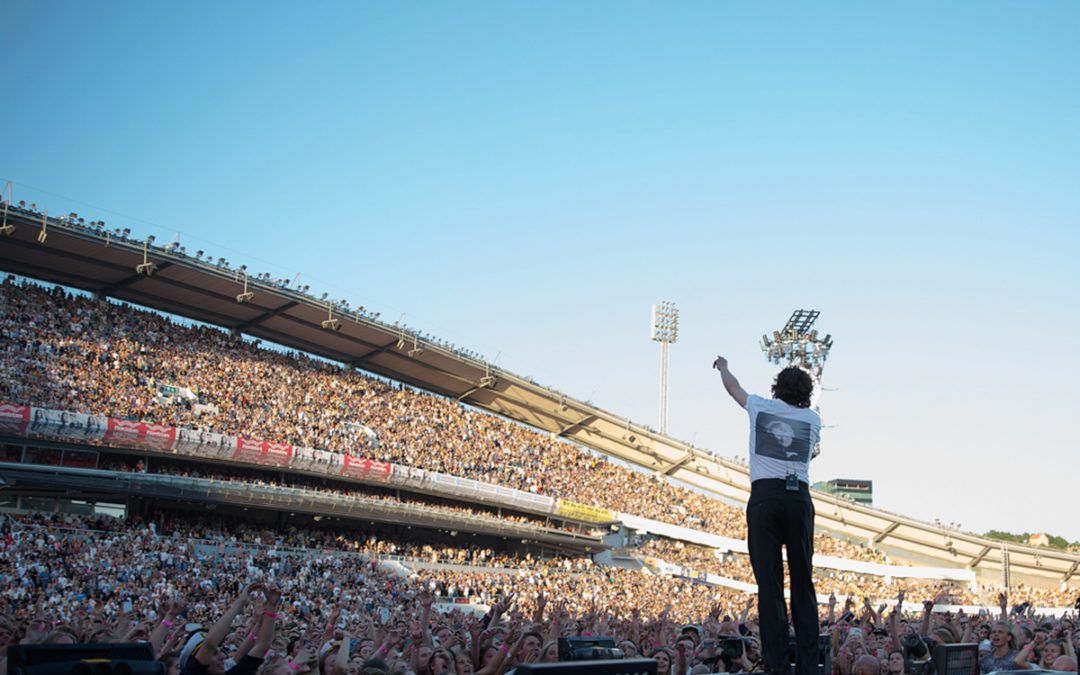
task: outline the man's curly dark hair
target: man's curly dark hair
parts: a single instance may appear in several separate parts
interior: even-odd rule
[[[774,398],[781,400],[793,406],[801,408],[809,408],[813,389],[813,380],[807,371],[795,366],[789,366],[778,373],[772,386],[772,393]]]

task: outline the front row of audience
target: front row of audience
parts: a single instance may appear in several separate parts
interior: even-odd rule
[[[10,645],[147,641],[170,675],[501,675],[523,664],[557,662],[559,637],[609,637],[626,657],[655,658],[660,675],[698,675],[715,672],[753,672],[761,670],[754,598],[691,584],[658,584],[659,577],[599,566],[571,571],[531,567],[466,575],[449,569],[405,569],[364,555],[330,554],[323,548],[258,553],[192,546],[147,526],[129,525],[102,536],[68,527],[52,531],[8,518],[0,524],[0,673]],[[834,595],[821,612],[835,675],[913,675],[938,644],[979,644],[982,672],[1037,668],[1075,672],[1080,631],[1072,616],[1039,616],[1031,606],[1009,609],[1007,594],[999,595],[1000,615],[993,620],[981,614],[936,613],[930,599],[914,614],[905,611],[903,590],[892,603],[873,606],[867,597],[859,608],[851,597],[840,607]],[[473,587],[472,596],[489,606],[486,614],[474,614],[470,606],[445,603],[447,584]]]

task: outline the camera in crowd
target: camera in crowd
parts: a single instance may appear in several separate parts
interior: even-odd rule
[[[749,638],[733,635],[719,635],[715,641],[715,655],[702,660],[703,664],[709,666],[713,672],[739,672],[742,668],[741,661],[751,643]],[[702,643],[703,648],[708,643]]]
[[[903,638],[901,643],[904,653],[905,659],[920,660],[925,660],[933,643],[915,633],[911,633]]]
[[[720,635],[718,638],[718,648],[721,657],[725,658],[725,662],[730,659],[738,659],[742,657],[751,643],[750,639],[742,636]]]
[[[933,675],[935,671],[933,662],[929,660],[930,650],[934,645],[932,641],[917,634],[913,633],[904,637],[901,641],[905,664],[904,672],[908,675]]]

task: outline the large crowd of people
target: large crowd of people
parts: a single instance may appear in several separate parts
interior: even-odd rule
[[[121,304],[100,303],[90,297],[7,278],[0,288],[0,401],[116,417],[342,452],[479,480],[649,518],[736,539],[747,536],[742,509],[616,464],[583,448],[504,419],[437,397],[299,354],[266,349],[211,327],[182,325],[156,313]],[[837,539],[820,542],[831,548],[823,553],[860,560],[881,561],[880,552]],[[160,396],[163,384],[193,391],[200,406],[188,398]]]
[[[192,638],[223,647],[219,658],[239,662],[244,654],[255,654],[265,673],[315,672],[417,675],[499,673],[519,664],[558,660],[556,637],[609,636],[625,655],[655,658],[662,675],[760,670],[753,596],[697,583],[564,558],[540,559],[491,550],[421,545],[326,529],[277,528],[224,518],[174,513],[150,522],[56,515],[0,515],[0,658],[12,644],[148,641],[171,672],[183,673]],[[930,596],[905,606],[906,593],[899,590],[892,610],[868,598],[821,606],[821,618],[832,638],[831,658],[835,675],[902,673],[918,655],[909,638],[918,634],[920,643],[983,642],[987,663],[1031,664],[1075,671],[1074,649],[1080,636],[1074,619],[1043,617],[1032,603],[1009,611],[1009,597],[999,595],[1001,624],[977,614],[935,614]],[[492,564],[481,570],[463,564],[477,559]],[[398,566],[381,562],[392,555]]]
[[[635,547],[642,555],[651,556],[701,572],[739,579],[751,573],[748,558],[744,556],[718,554],[717,549],[685,542],[672,540],[664,537],[649,537],[640,539]],[[815,553],[819,555],[830,555],[852,560],[890,564],[890,560],[884,553],[844,541],[821,532],[816,532],[814,539]]]
[[[676,514],[681,525],[736,538],[746,536],[740,510],[609,462],[585,449],[500,418],[303,355],[266,349],[207,326],[183,326],[155,313],[27,283],[4,282],[0,299],[0,399],[13,403],[110,416],[347,453],[489,482],[652,518],[671,520]],[[186,398],[159,396],[163,384],[195,392],[199,405]]]
[[[929,597],[939,605],[956,605],[973,606],[990,604],[1001,589],[994,585],[983,583],[962,583],[866,574],[825,568],[814,568],[815,591],[820,595],[834,594],[843,597],[869,598],[876,602],[895,597],[901,590],[913,597]],[[659,537],[649,537],[640,539],[630,552],[645,560],[662,561],[679,566],[692,573],[703,572],[736,581],[753,584],[754,578],[748,555],[725,553],[719,555],[715,549]],[[1019,583],[1013,591],[1025,601],[1040,607],[1067,607],[1073,605],[1077,594],[1067,589],[1051,589],[1025,586]],[[815,552],[823,542],[836,540],[819,533],[815,537]]]
[[[219,645],[222,658],[282,675],[300,672],[496,675],[519,664],[555,660],[554,639],[560,636],[610,636],[626,655],[655,657],[663,675],[760,669],[752,595],[683,579],[594,564],[588,557],[552,558],[476,546],[384,539],[370,533],[272,527],[186,515],[148,522],[56,516],[0,516],[0,651],[12,644],[147,640],[172,674],[188,674],[194,651],[204,667]],[[743,510],[608,461],[586,449],[456,403],[299,354],[264,348],[211,327],[183,325],[157,314],[8,278],[0,289],[0,401],[123,418],[317,448],[447,473],[620,511],[741,540],[746,534]],[[817,570],[817,590],[847,599],[844,608],[821,606],[822,622],[832,630],[834,672],[839,675],[899,673],[889,652],[911,633],[946,643],[986,635],[989,662],[1058,666],[1057,657],[1075,656],[1072,621],[1039,616],[1034,608],[1071,604],[1065,592],[1022,588],[1012,599],[1028,603],[1020,614],[1001,611],[1004,629],[979,617],[933,614],[933,604],[982,604],[1000,590]],[[753,582],[746,558],[658,538],[645,542],[636,553],[736,580]],[[342,489],[292,476],[270,479],[200,470],[154,461],[152,471],[288,487],[305,486],[342,494]],[[536,525],[538,517],[376,492],[363,496]],[[815,543],[819,554],[888,564],[883,552],[820,534]],[[196,653],[181,625],[214,626],[201,635],[209,649]],[[924,613],[904,612],[904,595],[927,602]],[[163,385],[191,391],[194,398],[161,395]],[[482,620],[455,601],[489,610]],[[889,613],[879,603],[895,596],[901,602]],[[407,574],[385,561],[391,558],[406,563]],[[106,468],[134,470],[124,462]]]
[[[297,476],[286,482],[281,479],[218,467],[209,472],[185,462],[165,459],[157,459],[149,464],[154,473],[192,477],[205,477],[248,485],[288,487],[304,487],[333,494],[397,504],[420,506],[463,514],[557,529],[557,524],[545,518],[508,512],[490,507],[430,501],[422,497],[360,486],[332,487],[320,478]],[[815,586],[818,593],[881,599],[894,597],[901,589],[911,595],[932,597],[939,605],[975,605],[987,603],[1000,590],[993,586],[890,577],[815,567]],[[716,549],[661,537],[637,537],[637,543],[626,552],[645,561],[659,560],[679,566],[692,573],[704,573],[750,584],[755,583],[748,556],[731,553],[718,553]],[[392,550],[412,551],[403,555],[424,558],[430,553],[433,562],[448,562],[455,559],[464,564],[503,564],[490,559],[491,551],[476,552],[468,548],[445,549],[437,555],[431,546],[424,544],[425,556],[415,556],[416,546],[389,544]],[[1043,607],[1066,607],[1074,598],[1070,591],[1018,586],[1024,600]],[[108,459],[101,468],[124,471],[147,470],[142,460],[128,459]],[[815,550],[835,551],[837,539],[820,532],[815,534]],[[365,549],[355,542],[345,550],[387,553],[386,549]],[[888,558],[876,551],[862,559],[888,562]],[[309,540],[303,540],[302,546],[317,545]],[[850,545],[858,550],[867,549]]]

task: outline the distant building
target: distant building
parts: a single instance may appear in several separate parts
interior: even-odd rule
[[[812,487],[818,490],[848,498],[858,503],[868,506],[872,506],[872,481],[859,479],[848,479],[838,478],[832,480],[815,483]]]
[[[1033,534],[1029,539],[1028,544],[1032,546],[1041,547],[1050,545],[1050,540],[1047,534],[1043,533]]]

